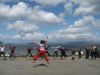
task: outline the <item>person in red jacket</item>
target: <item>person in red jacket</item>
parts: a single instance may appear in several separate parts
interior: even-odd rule
[[[45,43],[47,43],[43,40],[41,40],[39,45],[38,48],[39,51],[33,59],[34,61],[33,63],[37,62],[36,61],[40,56],[41,55],[43,55],[44,56],[47,63],[48,64],[49,64],[49,60],[46,54]]]

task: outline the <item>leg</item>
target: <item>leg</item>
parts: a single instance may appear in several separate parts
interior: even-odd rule
[[[33,57],[32,53],[30,52],[31,57]]]
[[[46,52],[44,51],[42,51],[43,56],[44,56],[47,63],[49,62],[49,60],[46,55]]]
[[[63,53],[61,51],[61,56],[60,56],[62,60]]]
[[[36,61],[40,56],[41,52],[39,51],[36,55],[33,60]]]
[[[56,57],[58,57],[58,52],[56,50],[55,55],[56,53]]]
[[[6,61],[6,57],[4,51],[3,54]]]
[[[27,57],[29,53],[28,51],[26,57]]]
[[[13,53],[13,56],[15,60],[16,58],[15,53]]]
[[[53,56],[54,58],[55,55],[55,50]]]
[[[10,60],[12,57],[12,52],[10,55]]]
[[[46,54],[47,53],[49,57],[50,55],[50,54],[47,50]]]

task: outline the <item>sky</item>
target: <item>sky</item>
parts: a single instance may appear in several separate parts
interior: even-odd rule
[[[56,43],[75,42],[79,41],[90,42],[100,42],[100,0],[0,0],[0,41],[7,43],[27,43],[38,42],[43,39],[48,40],[48,42]]]

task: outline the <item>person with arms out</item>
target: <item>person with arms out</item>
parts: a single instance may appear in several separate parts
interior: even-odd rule
[[[4,55],[5,61],[6,59],[6,58],[4,50],[5,46],[1,46],[0,49],[0,57],[2,53],[3,57]]]
[[[36,61],[40,56],[41,55],[43,55],[44,56],[47,63],[48,64],[49,64],[49,60],[46,54],[45,43],[47,43],[43,40],[41,40],[39,45],[38,48],[39,51],[33,59],[34,61],[33,63],[37,62]]]
[[[64,57],[64,58],[69,56],[65,54],[67,53],[66,52],[67,48],[66,50],[63,46],[59,49],[61,52],[61,56],[60,56],[62,60],[62,57]]]
[[[13,60],[16,59],[15,55],[15,51],[16,47],[14,46],[10,46],[10,51],[11,49],[10,56],[10,61],[13,57]]]
[[[29,53],[30,54],[32,58],[33,56],[31,52],[33,49],[34,48],[25,48],[27,49],[27,53],[26,57],[28,57]]]

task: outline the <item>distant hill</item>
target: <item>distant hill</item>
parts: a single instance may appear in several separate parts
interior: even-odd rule
[[[3,45],[3,43],[4,42],[0,41],[0,45]]]
[[[85,42],[81,41],[83,42],[67,42],[63,43],[59,44],[61,43],[57,44],[49,44],[52,46],[62,46],[62,45],[67,48],[84,48],[88,46],[97,45],[95,46],[100,47],[100,43],[92,42]]]

